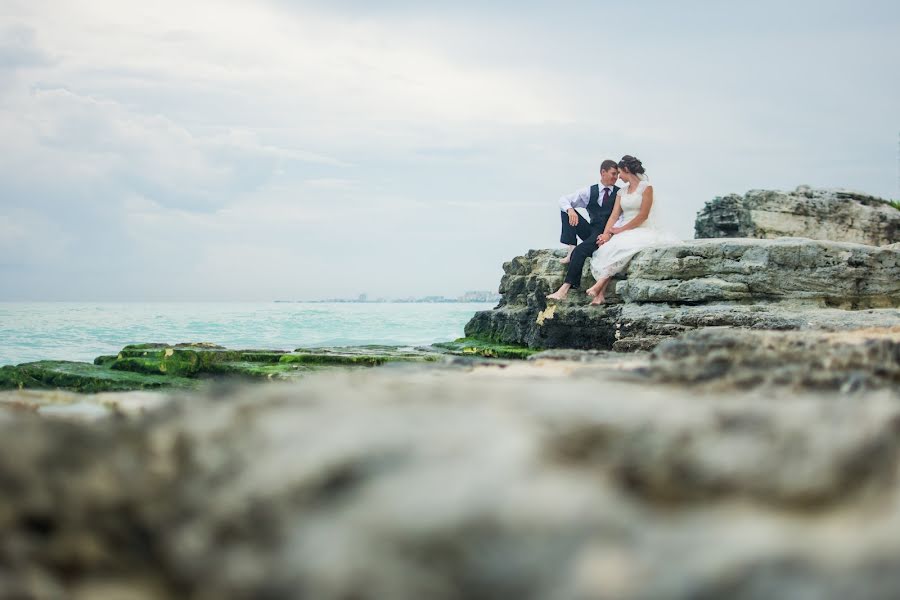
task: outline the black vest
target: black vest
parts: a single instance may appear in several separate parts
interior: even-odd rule
[[[600,193],[600,188],[599,184],[593,184],[590,189],[590,198],[586,208],[590,218],[591,225],[598,227],[605,227],[614,207],[616,195],[619,188],[614,185],[607,201],[601,207],[599,203]]]

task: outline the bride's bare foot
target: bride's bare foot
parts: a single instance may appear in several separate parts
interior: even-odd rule
[[[585,293],[589,296],[593,298],[597,295],[597,291],[592,287],[591,287],[587,289]]]
[[[604,293],[596,292],[593,295],[592,293],[593,299],[590,303],[590,305],[599,305],[604,303],[605,299]]]

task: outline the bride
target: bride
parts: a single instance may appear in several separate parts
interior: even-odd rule
[[[650,185],[641,161],[631,155],[625,155],[618,164],[619,178],[627,184],[627,188],[620,191],[617,195],[613,210],[603,233],[599,239],[600,245],[593,255],[590,268],[597,282],[585,292],[593,298],[591,305],[603,304],[605,298],[604,294],[612,276],[624,269],[636,253],[652,245],[677,242],[677,238],[655,228],[650,217],[654,198],[652,185]],[[615,226],[621,214],[625,223],[619,226]]]

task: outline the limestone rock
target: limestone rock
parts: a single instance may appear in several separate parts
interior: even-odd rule
[[[900,323],[900,252],[896,248],[793,238],[773,240],[741,239],[696,240],[651,248],[638,253],[620,278],[611,283],[606,305],[592,308],[583,292],[573,291],[563,303],[548,301],[545,296],[561,284],[565,271],[556,250],[533,250],[505,264],[500,289],[503,298],[495,310],[478,312],[465,328],[469,337],[541,348],[606,349],[627,350],[650,349],[661,340],[698,327],[731,326],[767,329],[853,328]],[[586,276],[584,286],[593,282]]]
[[[656,303],[632,303],[624,306],[616,324],[614,348],[619,351],[650,350],[662,341],[689,331],[711,327],[728,327],[757,330],[811,330],[834,331],[896,326],[900,325],[900,310],[890,309],[851,310],[816,308],[776,303],[760,304],[713,303],[701,305],[680,305]]]
[[[700,240],[678,245],[664,246],[643,251],[632,260],[627,272],[627,281],[617,286],[616,292],[627,302],[705,303],[715,301],[755,302],[778,301],[855,309],[892,307],[900,305],[900,252],[856,244],[781,238],[763,241],[743,239]]]
[[[879,246],[900,242],[900,209],[881,199],[852,191],[811,189],[804,185],[792,192],[753,190],[742,196],[734,194],[713,199],[698,214],[695,225],[695,238],[724,238],[742,237],[757,238],[802,237],[814,239],[850,242]]]

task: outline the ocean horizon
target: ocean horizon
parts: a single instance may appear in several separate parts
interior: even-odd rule
[[[115,354],[126,345],[136,343],[165,343],[208,342],[235,349],[257,349],[290,350],[299,347],[351,346],[375,344],[398,346],[420,346],[462,337],[465,324],[477,311],[492,309],[496,303],[430,302],[363,302],[267,301],[263,302],[0,302],[0,366],[43,360],[66,360],[88,362],[101,355]]]

